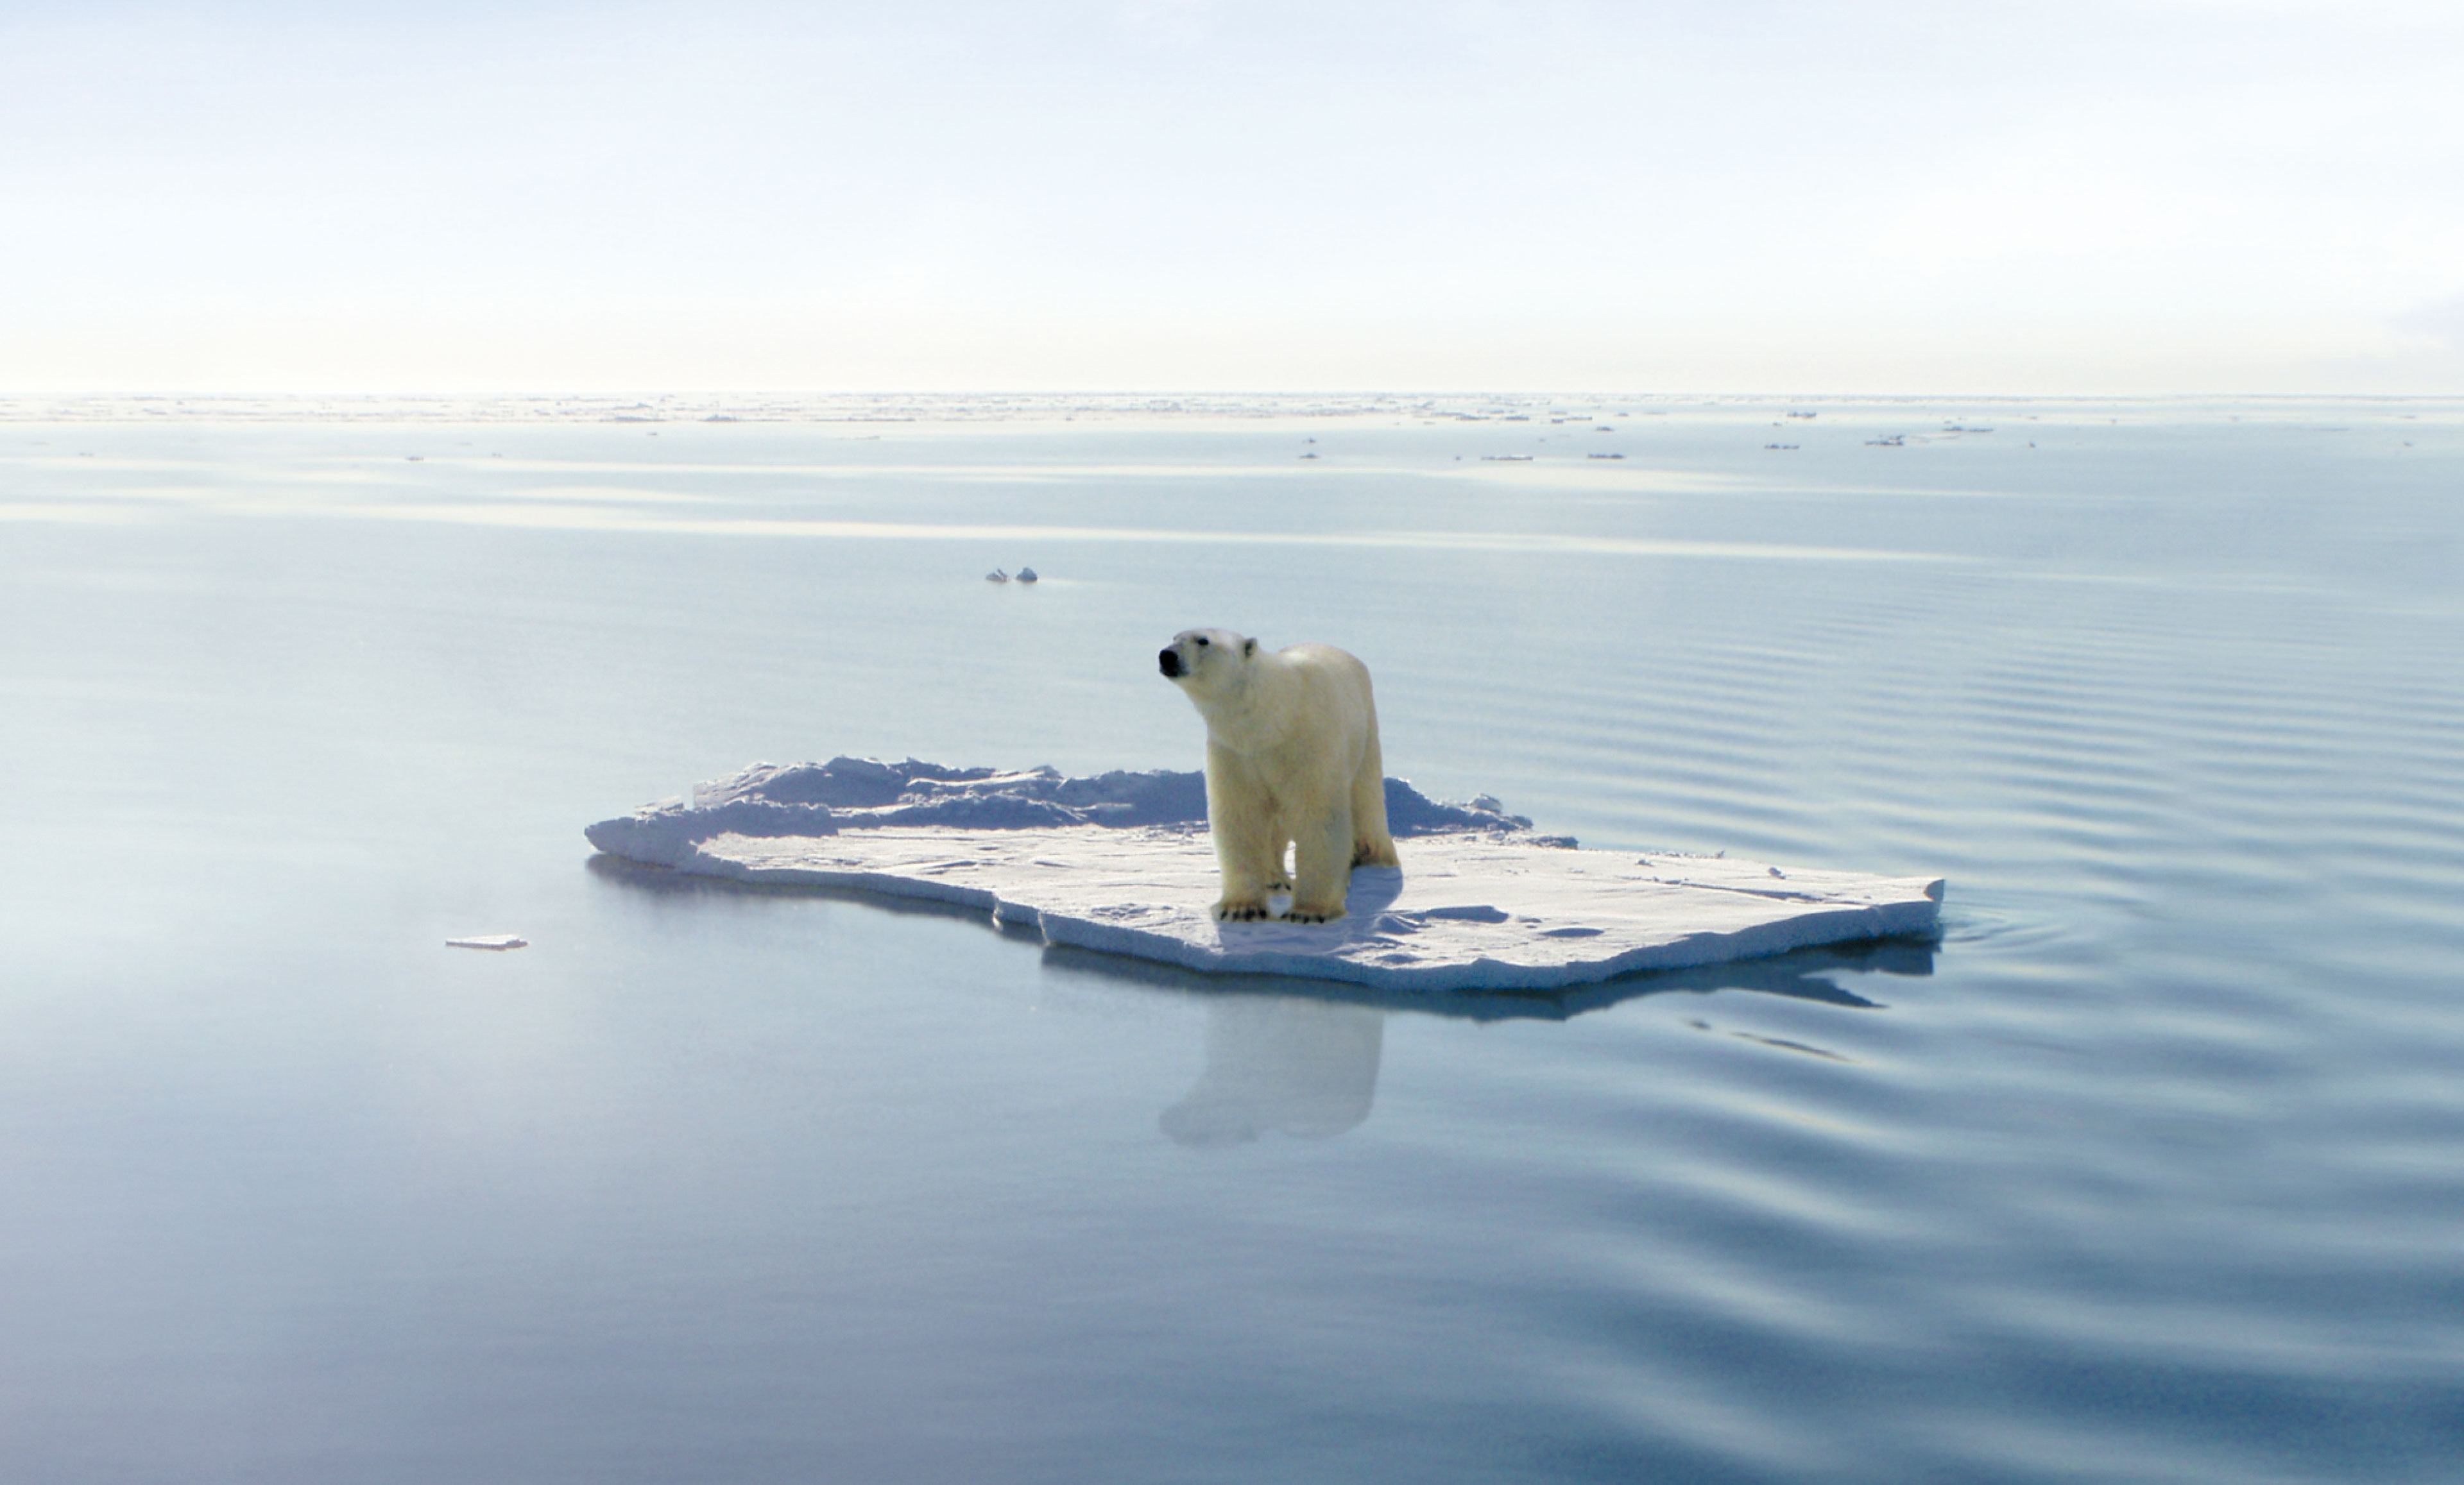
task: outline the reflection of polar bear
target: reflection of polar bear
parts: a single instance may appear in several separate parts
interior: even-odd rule
[[[1369,673],[1357,658],[1328,645],[1306,644],[1262,654],[1255,640],[1219,629],[1184,630],[1159,656],[1160,671],[1182,688],[1207,722],[1207,816],[1224,881],[1217,919],[1251,920],[1268,917],[1267,893],[1291,881],[1294,893],[1287,920],[1312,924],[1344,917],[1349,873],[1353,864],[1398,865],[1385,812],[1382,763]],[[1293,848],[1293,874],[1285,878],[1286,847]]]
[[[1303,1138],[1331,1138],[1362,1124],[1372,1111],[1381,1055],[1383,1013],[1307,998],[1228,994],[1209,997],[1204,1073],[1187,1095],[1161,1114],[1158,1125],[1173,1141],[1188,1147],[1218,1147],[1256,1140],[1269,1129]]]

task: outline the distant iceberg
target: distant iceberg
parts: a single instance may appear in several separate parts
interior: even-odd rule
[[[1021,772],[842,757],[824,763],[760,764],[584,831],[598,849],[638,863],[758,884],[864,890],[979,909],[1000,923],[1039,928],[1047,944],[1124,954],[1203,972],[1283,974],[1418,992],[1555,990],[1638,971],[1688,968],[1813,946],[1933,932],[1943,882],[1803,869],[1721,858],[1582,850],[1485,797],[1464,804],[1432,800],[1399,778],[1385,781],[1390,819],[1403,868],[1355,868],[1344,919],[1333,924],[1215,923],[1210,910],[1220,881],[1204,824],[1204,779],[1198,772],[1115,772],[1074,779],[1046,767]]]

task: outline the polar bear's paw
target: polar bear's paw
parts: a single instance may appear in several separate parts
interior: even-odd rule
[[[1296,906],[1285,914],[1283,921],[1295,924],[1321,924],[1335,921],[1347,916],[1346,908],[1338,906],[1330,909],[1306,909]]]
[[[1266,904],[1262,898],[1257,900],[1219,902],[1213,908],[1215,919],[1220,922],[1249,922],[1268,919],[1272,915]]]

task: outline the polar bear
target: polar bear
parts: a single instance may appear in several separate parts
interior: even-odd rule
[[[1222,893],[1213,911],[1220,921],[1266,919],[1268,892],[1291,884],[1292,900],[1286,921],[1317,924],[1344,917],[1350,869],[1355,865],[1398,866],[1385,810],[1382,762],[1370,675],[1361,661],[1332,646],[1306,643],[1265,654],[1254,640],[1220,628],[1184,630],[1158,656],[1161,673],[1183,688],[1207,724],[1206,789],[1210,830],[1221,868]],[[1286,847],[1292,847],[1293,874],[1285,876]]]

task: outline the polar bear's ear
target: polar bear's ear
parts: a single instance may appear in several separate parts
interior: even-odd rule
[[[1243,651],[1244,659],[1254,657],[1257,645],[1257,642],[1255,638],[1244,639]]]

